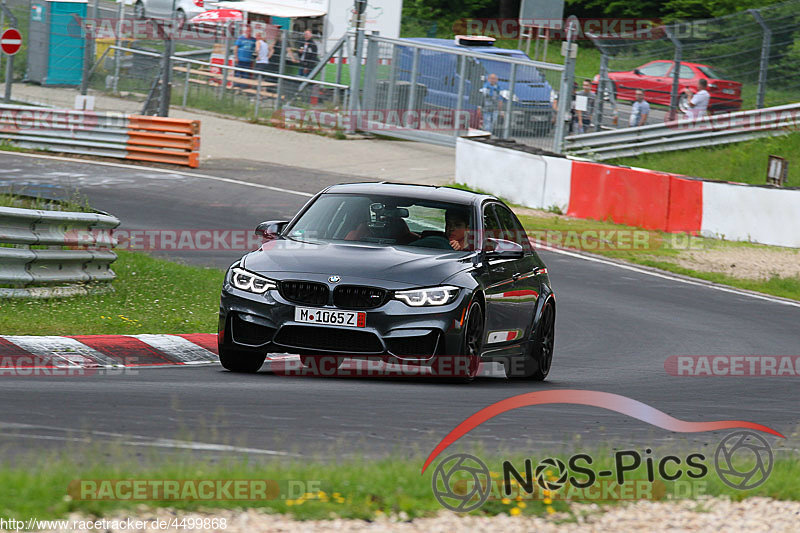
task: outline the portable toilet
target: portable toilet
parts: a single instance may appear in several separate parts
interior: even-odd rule
[[[39,83],[43,85],[76,86],[81,85],[86,41],[81,22],[86,19],[88,0],[31,0],[27,62],[27,80]]]

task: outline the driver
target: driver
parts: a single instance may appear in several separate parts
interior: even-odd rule
[[[468,216],[465,212],[458,210],[448,210],[445,215],[445,234],[453,250],[461,251],[469,249],[468,234]]]

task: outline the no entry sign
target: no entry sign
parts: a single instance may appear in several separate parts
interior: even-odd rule
[[[0,47],[5,54],[9,55],[13,55],[17,53],[21,47],[22,43],[22,37],[20,32],[14,28],[9,28],[0,35]]]

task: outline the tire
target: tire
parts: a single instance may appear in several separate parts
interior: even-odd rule
[[[446,382],[467,383],[473,381],[478,372],[484,335],[484,319],[481,304],[474,299],[470,304],[467,312],[461,345],[459,352],[452,361],[439,371]],[[460,357],[467,357],[466,366]],[[454,372],[455,364],[458,364],[458,369]],[[445,355],[444,357],[454,357]]]
[[[142,1],[137,1],[134,6],[134,17],[139,20],[145,20],[146,16],[144,5]]]
[[[681,93],[681,94],[678,101],[678,108],[682,113],[686,114],[689,108],[689,100],[685,93]]]
[[[266,354],[262,354],[254,352],[232,349],[219,346],[219,356],[222,366],[229,371],[237,373],[256,373],[262,366],[266,358]]]
[[[545,380],[550,370],[552,362],[554,343],[555,309],[551,301],[545,302],[545,304],[535,332],[529,342],[529,347],[521,365],[510,369],[510,364],[506,365],[507,376],[511,378],[522,378],[537,381]]]

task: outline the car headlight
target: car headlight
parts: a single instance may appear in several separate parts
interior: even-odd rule
[[[414,307],[429,306],[439,306],[448,304],[455,300],[458,295],[460,288],[451,286],[443,286],[439,287],[427,288],[398,291],[394,291],[394,298]]]
[[[238,289],[258,294],[262,294],[271,289],[277,289],[277,283],[274,281],[243,269],[236,267],[232,269],[231,278],[231,283]]]
[[[518,102],[520,101],[518,97],[516,95],[512,95],[510,91],[508,89],[504,89],[500,91],[500,96],[505,99],[507,100],[511,98],[513,102]]]

